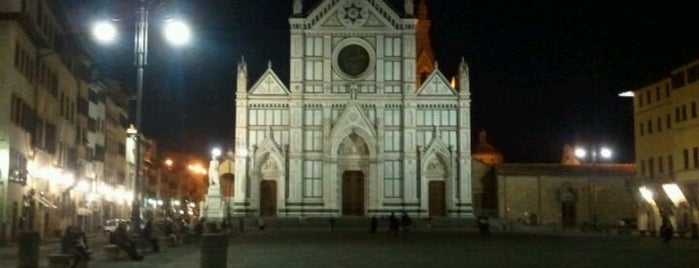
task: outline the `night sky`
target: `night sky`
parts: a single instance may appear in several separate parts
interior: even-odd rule
[[[471,74],[473,141],[479,129],[487,129],[489,141],[504,154],[506,162],[560,162],[563,144],[581,143],[610,145],[616,151],[616,162],[633,162],[633,115],[631,99],[617,97],[619,92],[635,89],[664,77],[673,69],[699,57],[696,16],[699,5],[686,1],[538,1],[428,0],[432,22],[432,44],[440,69],[449,77],[455,74],[461,56],[469,62]],[[234,142],[234,98],[236,65],[243,55],[248,63],[250,86],[258,79],[270,59],[276,73],[288,84],[289,29],[288,18],[291,13],[291,0],[242,0],[236,1],[180,0],[178,6],[155,11],[151,15],[151,36],[146,74],[143,129],[146,135],[157,140],[162,150],[205,154],[214,146],[230,147]],[[133,65],[133,20],[135,7],[112,0],[62,0],[68,10],[74,11],[70,17],[76,32],[86,31],[90,21],[107,14],[119,15],[124,28],[120,42],[107,46],[89,46],[103,74],[124,80],[135,88],[135,69]],[[158,20],[164,13],[180,15],[192,24],[195,40],[186,47],[172,48],[159,38]],[[314,6],[313,1],[305,1],[304,10]],[[393,1],[400,10],[402,1]]]

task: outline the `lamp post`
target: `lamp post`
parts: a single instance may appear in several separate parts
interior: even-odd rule
[[[581,146],[576,146],[575,151],[575,156],[580,160],[590,159],[587,161],[590,162],[592,166],[592,173],[593,177],[596,170],[595,169],[595,164],[599,161],[608,160],[612,158],[613,154],[612,150],[605,146],[592,146],[588,148]],[[596,188],[593,180],[588,176],[589,184],[588,208],[590,211],[590,221],[594,229],[597,229],[597,218],[596,211],[594,208],[596,201]]]
[[[137,92],[136,101],[136,131],[142,131],[142,111],[144,70],[147,63],[148,36],[149,18],[149,9],[157,2],[163,2],[158,0],[137,0],[138,4],[136,15],[134,43],[134,63],[136,67],[136,88]],[[132,203],[132,230],[136,231],[140,230],[140,197],[141,193],[140,184],[140,177],[142,161],[141,151],[142,135],[140,132],[135,135],[135,162],[134,185],[134,197]],[[189,38],[190,34],[188,27],[183,23],[175,21],[171,21],[167,26],[165,32],[167,38],[173,43],[178,44],[185,44]],[[111,41],[117,34],[116,28],[110,23],[106,22],[102,22],[95,25],[94,32],[96,38],[101,41]]]

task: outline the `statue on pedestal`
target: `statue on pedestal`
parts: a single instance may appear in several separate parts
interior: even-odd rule
[[[219,184],[219,178],[218,169],[219,163],[216,157],[214,157],[211,161],[209,167],[209,182],[210,186],[218,186]]]

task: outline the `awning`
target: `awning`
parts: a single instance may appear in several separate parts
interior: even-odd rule
[[[40,196],[35,196],[35,200],[36,200],[44,206],[48,208],[55,209],[59,208],[58,207],[52,203],[52,202],[45,198]]]

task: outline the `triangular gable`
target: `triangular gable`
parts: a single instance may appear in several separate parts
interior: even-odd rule
[[[255,153],[256,155],[262,153],[269,152],[279,155],[277,156],[282,156],[280,147],[281,148],[274,139],[272,134],[271,132],[271,128],[270,125],[265,133],[265,135],[263,141],[258,144],[257,148]]]
[[[443,75],[439,69],[435,69],[435,70],[423,83],[417,93],[419,95],[449,96],[453,96],[458,95],[456,91],[451,85],[448,79]]]
[[[331,137],[334,138],[339,133],[343,130],[349,128],[356,129],[360,129],[365,131],[372,137],[376,137],[376,132],[371,122],[365,115],[361,106],[355,101],[350,101],[334,125],[336,127],[332,130]],[[370,141],[364,141],[369,143]]]
[[[438,128],[434,131],[437,133],[432,140],[428,145],[421,153],[422,157],[421,160],[421,164],[424,172],[430,172],[429,164],[433,162],[436,159],[444,164],[446,174],[453,174],[453,160],[454,156],[453,153],[440,137]]]
[[[259,143],[254,153],[255,163],[259,163],[264,160],[267,154],[279,165],[278,168],[283,171],[284,165],[284,161],[283,153],[281,148],[273,138],[271,131],[271,125],[265,133],[265,137],[262,142]]]
[[[445,156],[449,156],[451,155],[451,151],[449,149],[448,145],[442,140],[441,135],[437,134],[438,135],[434,135],[432,139],[425,149],[423,151],[423,155],[430,156],[428,155],[437,154],[441,154]],[[439,133],[439,129],[435,132]]]
[[[267,70],[261,77],[253,86],[250,91],[250,95],[289,95],[290,93],[289,91],[272,69],[268,68]]]
[[[389,6],[381,0],[370,1],[362,0],[332,0],[330,1],[325,1],[313,10],[306,19],[306,23],[311,25],[312,29],[331,29],[361,27],[379,29],[399,29],[402,21],[399,15]]]

